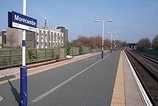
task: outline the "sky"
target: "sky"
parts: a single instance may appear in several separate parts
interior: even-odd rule
[[[125,41],[129,43],[134,43],[138,42],[141,38],[149,38],[152,42],[152,40],[158,33],[158,0],[26,0],[26,15],[33,18],[37,19],[38,26],[43,28],[44,24],[44,20],[46,16],[48,23],[48,29],[53,29],[57,26],[63,26],[67,28],[68,32],[69,40],[73,40],[77,39],[79,35],[87,36],[88,37],[100,35],[102,36],[103,24],[104,19],[104,37],[110,39],[110,34],[107,34],[107,32],[118,32],[112,36],[116,36],[117,40]],[[22,14],[23,0],[0,0],[0,30],[8,28],[8,11],[15,11]],[[94,22],[97,18],[100,22]],[[110,19],[113,22],[106,22]]]

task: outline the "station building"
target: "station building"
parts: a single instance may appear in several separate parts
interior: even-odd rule
[[[37,29],[37,41],[36,39],[37,43],[37,48],[47,48],[62,47],[67,46],[68,42],[68,30],[66,28],[62,27],[56,27],[55,29],[51,30],[40,28]]]
[[[60,47],[67,46],[68,40],[68,30],[64,27],[56,27],[55,29],[51,30],[43,28],[38,28],[37,27],[36,32],[26,31],[26,45],[27,47],[31,47],[39,49],[44,48],[49,48]],[[3,47],[16,48],[17,48],[21,47],[22,35],[22,31],[21,29],[9,28],[5,30],[2,30],[1,35],[1,39],[2,39],[1,41],[3,45]]]
[[[6,28],[4,31],[3,29],[0,33],[0,44],[6,43],[5,42],[6,32]]]
[[[2,35],[2,44],[4,48],[19,48],[21,47],[22,35],[22,30],[20,29],[12,28],[8,28],[4,30],[3,29],[1,33]],[[35,40],[35,32],[32,32],[26,31],[26,42],[27,46],[36,47]]]

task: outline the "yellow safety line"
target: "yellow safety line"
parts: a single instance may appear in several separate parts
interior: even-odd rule
[[[121,50],[120,56],[118,68],[116,77],[115,82],[113,93],[111,104],[111,106],[125,106],[125,95],[124,91],[125,93],[124,88],[124,83],[123,68],[123,63],[122,52]]]

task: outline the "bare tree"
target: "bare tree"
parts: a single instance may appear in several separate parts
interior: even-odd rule
[[[158,49],[158,35],[156,35],[153,40],[152,43],[153,50],[154,49]]]
[[[93,37],[92,35],[92,37],[88,37],[80,35],[79,35],[77,40],[75,40],[73,41],[73,45],[78,46],[85,46],[93,48],[101,48],[101,41],[102,37],[98,35],[98,36]]]
[[[110,49],[111,45],[111,43],[110,39],[105,39],[104,42],[106,48],[104,49]]]
[[[150,42],[149,38],[142,38],[142,39],[138,41],[137,46],[138,47],[147,49],[151,47],[151,40]]]
[[[78,39],[74,40],[72,44],[70,45],[79,46],[85,46],[93,48],[91,49],[101,48],[102,46],[102,37],[100,35],[88,37],[81,35],[80,36],[79,34]],[[104,45],[105,49],[110,49],[111,45],[111,41],[109,39],[105,39],[104,41]],[[117,49],[122,48],[122,46],[126,46],[126,42],[125,41],[123,42],[116,40],[115,41],[116,46],[117,44]]]
[[[7,39],[6,39],[8,44],[10,45],[8,46],[12,48],[15,42],[16,43],[18,40],[16,36],[16,34],[13,30],[11,33],[7,35]]]

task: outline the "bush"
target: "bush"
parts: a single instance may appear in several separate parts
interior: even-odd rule
[[[60,58],[60,55],[58,53],[55,57],[56,60]]]
[[[66,50],[67,55],[70,55],[70,47],[71,49],[70,45],[69,45]]]
[[[2,48],[2,44],[0,44],[0,48]]]
[[[37,58],[35,53],[34,50],[35,49],[29,49],[28,52],[28,56],[30,60],[35,59]]]
[[[79,54],[80,56],[82,54],[82,50],[83,51],[81,46],[79,46]]]

